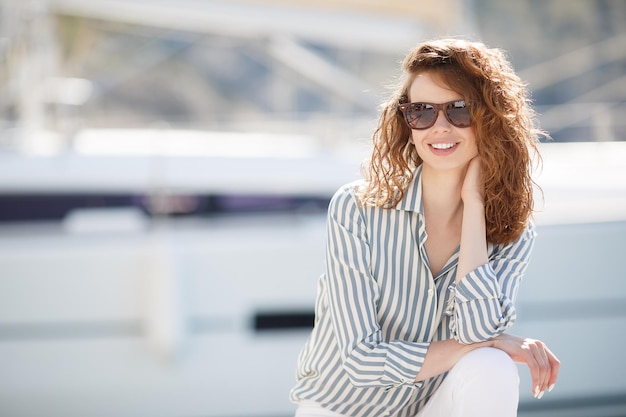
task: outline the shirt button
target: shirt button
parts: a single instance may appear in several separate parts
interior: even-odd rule
[[[428,295],[429,297],[433,297],[434,291],[431,287],[429,290],[428,288]]]

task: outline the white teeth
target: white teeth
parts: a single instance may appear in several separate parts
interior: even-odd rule
[[[452,148],[454,145],[454,143],[435,143],[431,144],[431,146],[436,149],[442,149],[440,150],[448,149]]]

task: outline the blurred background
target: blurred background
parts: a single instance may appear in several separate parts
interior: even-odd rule
[[[556,0],[513,2],[493,0],[441,0],[433,3],[390,0],[0,0],[0,416],[287,417],[296,409],[287,398],[294,381],[296,358],[312,326],[316,280],[323,268],[325,209],[337,186],[359,178],[359,164],[367,155],[379,104],[385,99],[405,54],[420,41],[443,36],[459,36],[504,49],[520,76],[528,83],[541,127],[553,138],[541,144],[544,167],[536,172],[539,235],[531,265],[519,296],[519,319],[512,332],[543,339],[562,360],[561,378],[555,390],[539,401],[532,398],[528,370],[521,367],[521,416],[626,417],[626,360],[622,349],[626,319],[626,269],[622,261],[626,223],[626,3],[622,0]]]

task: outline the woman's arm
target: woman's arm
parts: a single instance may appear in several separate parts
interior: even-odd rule
[[[493,347],[493,341],[488,341],[471,344],[462,344],[453,339],[431,342],[421,368],[416,378],[416,382],[422,381],[448,371],[466,354],[477,348],[484,347]]]
[[[458,283],[464,277],[479,266],[487,263],[488,261],[484,204],[482,201],[474,200],[464,201],[462,227],[459,256],[455,283]]]
[[[461,193],[464,205],[461,242],[455,284],[450,288],[453,293],[447,311],[452,317],[450,325],[454,338],[461,343],[470,344],[491,339],[502,333],[513,324],[516,317],[514,303],[520,281],[527,267],[534,241],[535,233],[532,224],[524,231],[516,241],[505,245],[498,245],[490,255],[487,250],[483,196],[480,181],[480,160],[477,156],[469,163]]]
[[[369,245],[368,229],[363,211],[351,189],[346,188],[337,192],[331,200],[329,206],[325,280],[328,286],[328,303],[333,329],[341,355],[343,368],[354,386],[363,387],[390,387],[407,384],[414,384],[429,346],[429,342],[415,342],[403,340],[384,340],[378,318],[377,306],[380,296],[380,290],[371,270],[371,249]]]
[[[462,190],[462,199],[464,203],[462,231],[455,292],[453,325],[457,330],[455,336],[470,344],[463,344],[454,339],[431,343],[416,381],[421,381],[451,369],[463,355],[479,347],[494,347],[507,353],[514,362],[528,365],[531,374],[533,395],[540,399],[546,390],[550,391],[556,382],[560,367],[559,360],[542,341],[501,333],[511,324],[515,317],[513,305],[519,282],[526,268],[534,239],[534,230],[528,229],[517,241],[503,247],[490,263],[488,258],[484,209],[484,199],[480,183],[480,158],[470,161]],[[469,328],[479,328],[478,332],[467,332]]]
[[[546,390],[551,391],[557,380],[560,367],[560,361],[543,342],[534,339],[524,338],[507,334],[502,334],[491,340],[472,344],[462,344],[453,339],[431,343],[415,381],[419,382],[435,376],[452,369],[462,356],[480,347],[491,347],[499,349],[508,354],[514,362],[528,365],[532,381],[532,393],[537,398],[541,398]]]
[[[461,279],[479,266],[488,262],[485,215],[484,204],[484,197],[480,181],[480,157],[475,157],[470,162],[467,169],[461,193],[461,197],[463,202],[463,217],[461,235],[460,248],[456,279],[455,283],[458,283]]]

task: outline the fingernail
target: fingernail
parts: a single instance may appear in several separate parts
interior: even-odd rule
[[[553,389],[555,385],[556,384],[553,384],[549,386],[548,391],[549,392],[551,392]]]
[[[544,393],[544,391],[542,391],[538,394],[537,399],[541,399],[543,397]]]
[[[534,390],[533,391],[533,395],[536,399],[538,397],[539,393],[539,386],[535,386]]]

